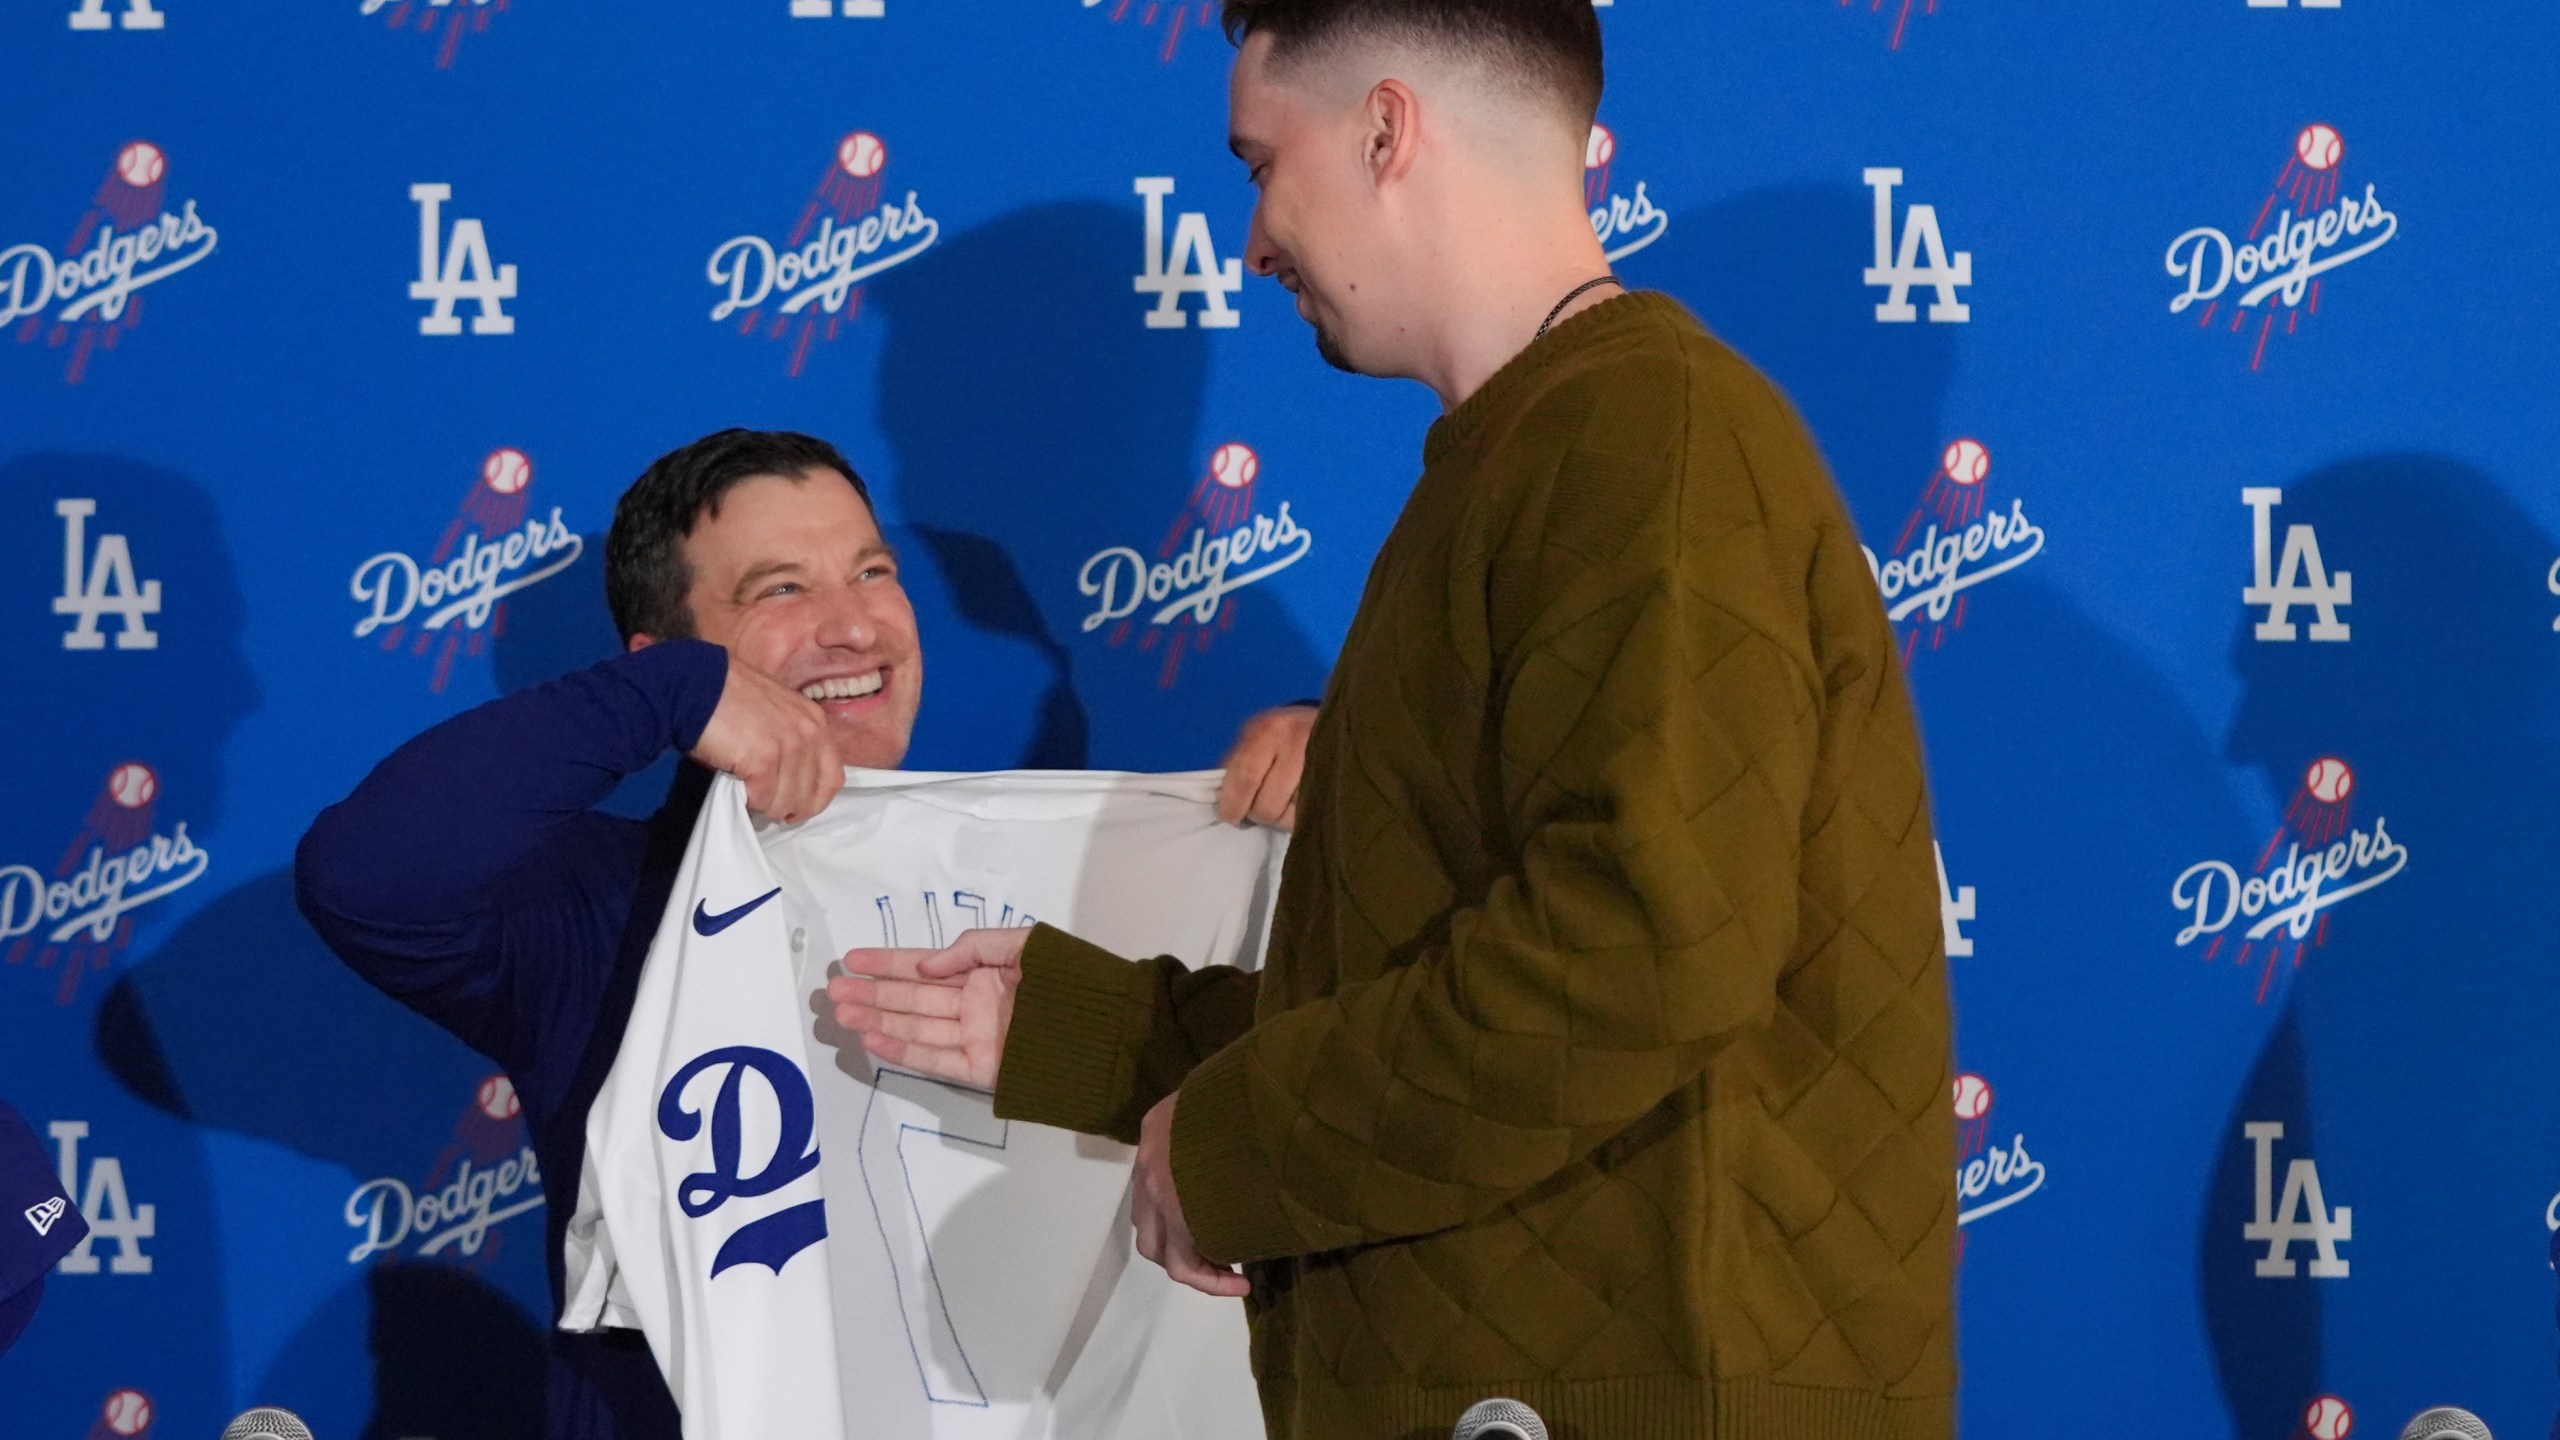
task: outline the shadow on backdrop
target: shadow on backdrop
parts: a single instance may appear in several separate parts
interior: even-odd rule
[[[1954,326],[1877,323],[1873,316],[1878,291],[1846,283],[1868,265],[1872,199],[1868,191],[1848,186],[1798,185],[1752,191],[1674,218],[1660,241],[1624,261],[1619,270],[1630,284],[1662,289],[1683,301],[1717,335],[1772,377],[1793,401],[1819,443],[1864,532],[1899,524],[1934,469],[1947,435],[1941,412],[1958,364]]]
[[[2361,456],[2285,482],[2270,539],[2279,565],[2289,524],[2312,525],[2326,569],[2353,575],[2345,642],[2311,641],[2312,612],[2297,606],[2291,643],[2254,638],[2267,607],[2250,608],[2234,632],[2231,659],[2245,687],[2226,742],[2229,759],[2258,770],[2279,809],[2298,794],[2313,761],[2333,756],[2349,766],[2351,825],[2384,825],[2409,856],[2403,873],[2326,911],[2326,938],[2282,976],[2301,1037],[2292,1111],[2318,1123],[2316,1146],[2288,1129],[2275,1166],[2279,1178],[2293,1156],[2315,1161],[2330,1205],[2354,1210],[2350,1280],[2260,1281],[2317,1295],[2328,1383],[2385,1428],[2432,1403],[2462,1404],[2502,1433],[2539,1433],[2551,1419],[2554,1335],[2543,1216],[2554,1189],[2542,1138],[2560,1131],[2560,1063],[2550,1042],[2550,1016],[2560,1012],[2559,930],[2560,782],[2549,760],[2560,737],[2560,668],[2547,575],[2560,548],[2489,474],[2443,454],[2397,453]],[[2242,1312],[2217,1331],[2229,1373],[2268,1363]]]
[[[478,1109],[481,1087],[496,1067],[363,983],[318,941],[295,908],[289,869],[238,879],[116,980],[97,1009],[96,1059],[135,1098],[191,1124],[270,1142],[346,1170],[357,1185],[428,1194],[456,1181],[467,1149],[485,1171],[520,1145],[521,1121],[497,1127]],[[545,1302],[538,1212],[498,1224],[477,1247],[416,1260],[431,1237],[422,1229],[348,1265],[345,1283],[288,1333],[262,1376],[260,1393],[295,1409],[324,1432],[515,1434],[501,1425],[419,1430],[417,1418],[480,1405],[487,1415],[541,1416],[543,1338],[524,1308]],[[589,654],[603,610],[594,563],[582,561],[583,578],[522,592],[495,662],[500,678],[528,684],[612,652],[607,621],[604,649]],[[162,642],[172,654],[194,657],[186,677],[144,691],[204,698],[158,733],[205,749],[201,760],[181,751],[164,770],[173,797],[194,765],[218,769],[221,740],[256,697],[250,669],[237,644],[237,598],[226,645],[187,644],[184,630]],[[290,1224],[306,1233],[271,1261],[252,1250],[220,1257],[233,1274],[253,1275],[270,1263],[308,1273],[309,1229],[326,1226],[335,1253],[350,1255],[369,1232],[338,1212],[356,1198],[334,1196]],[[172,615],[194,615],[214,587],[172,578],[166,591]],[[433,1362],[477,1377],[467,1398],[420,1366]],[[217,534],[209,501],[184,534]],[[385,1223],[396,1229],[407,1204],[387,1201]],[[221,884],[218,831],[211,831],[217,862],[206,883]],[[209,1207],[163,1206],[163,1215]]]
[[[222,1423],[235,1338],[223,1321],[228,1258],[215,1217],[210,1157],[183,1114],[126,1093],[97,1068],[157,1064],[145,1036],[123,1051],[101,1020],[119,977],[158,947],[170,914],[237,880],[224,861],[225,745],[261,698],[241,643],[246,613],[216,501],[192,477],[114,455],[42,453],[0,465],[0,614],[0,667],[9,677],[10,802],[0,814],[0,864],[25,866],[45,883],[86,873],[91,856],[185,833],[205,862],[174,866],[118,893],[133,907],[106,922],[106,935],[53,933],[79,915],[115,914],[87,901],[39,924],[13,878],[10,911],[29,928],[0,941],[0,1088],[43,1136],[54,1120],[86,1123],[77,1155],[86,1180],[107,1157],[120,1161],[133,1217],[152,1206],[150,1233],[91,1243],[100,1274],[56,1277],[29,1331],[0,1363],[10,1433],[82,1435],[111,1390],[141,1387],[174,1425],[203,1431]],[[141,601],[132,618],[104,609],[92,625],[54,608],[65,595]],[[76,1183],[71,1191],[97,1224],[102,1212]],[[66,646],[84,627],[100,641],[96,649]],[[127,788],[111,795],[108,776],[129,764]]]
[[[2212,1433],[2227,1407],[2202,1354],[2178,1381],[2164,1384],[2155,1357],[2178,1347],[2194,1354],[2202,1326],[2185,1233],[2156,1219],[2199,1209],[2222,1123],[2270,1017],[2175,948],[2162,890],[2199,848],[2244,845],[2247,826],[2206,733],[2171,684],[2031,562],[1970,591],[1961,626],[1903,625],[1916,644],[1909,676],[1926,733],[1936,827],[1954,886],[1975,888],[1976,916],[1958,927],[1973,953],[1952,958],[1960,1067],[1988,1079],[1994,1100],[1974,1145],[2024,1148],[2033,1178],[1965,1199],[1980,1214],[1962,1233],[1964,1431],[1983,1436],[2043,1436],[2074,1424],[2088,1393],[2109,1393],[2125,1433]],[[1807,421],[1871,545],[1886,549],[1918,506],[1949,441],[1990,427],[1945,409],[1958,364],[1956,327],[1876,321],[1877,290],[1854,283],[1870,258],[1872,196],[1856,187],[1808,185],[1762,189],[1674,218],[1663,239],[1621,265],[1629,282],[1668,290],[1782,387]],[[2038,480],[1993,465],[1990,502],[2022,496],[2033,515]],[[2054,1303],[2050,1256],[2074,1253],[2075,1300]],[[2184,1063],[2161,1075],[2162,1036],[2177,1036]],[[2159,1236],[2150,1244],[2087,1245],[2089,1234]],[[2124,1317],[2150,1317],[2156,1332],[2128,1334]],[[2102,544],[2096,537],[2053,535],[2051,546]]]
[[[941,244],[926,262],[891,273],[873,292],[889,326],[880,368],[879,422],[895,453],[897,502],[947,581],[965,623],[1026,641],[1046,659],[1053,676],[1039,697],[974,693],[967,685],[929,684],[917,732],[930,737],[946,707],[1030,705],[1037,715],[1020,766],[1187,769],[1217,764],[1242,719],[1257,709],[1320,692],[1326,668],[1280,608],[1246,589],[1227,600],[1238,616],[1206,652],[1189,656],[1172,686],[1159,685],[1160,656],[1082,629],[1092,604],[1077,588],[1086,559],[1113,544],[1152,548],[1184,507],[1214,445],[1199,435],[1211,338],[1198,329],[1148,330],[1127,278],[1142,241],[1138,209],[1077,202],[1024,209]]]

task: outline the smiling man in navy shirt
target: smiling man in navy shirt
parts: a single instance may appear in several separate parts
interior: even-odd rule
[[[296,855],[297,896],[304,914],[336,953],[371,983],[501,1065],[521,1096],[548,1199],[547,1254],[556,1307],[563,1233],[579,1181],[586,1115],[618,1049],[638,977],[712,771],[737,774],[755,811],[788,822],[817,813],[842,788],[844,765],[893,769],[903,761],[921,697],[924,665],[914,614],[860,477],[832,446],[803,434],[725,430],[662,457],[621,498],[606,545],[606,592],[626,653],[447,720],[398,749],[314,824]],[[680,1422],[660,1372],[637,1331],[573,1334],[552,1329],[547,1432],[558,1440],[676,1440]],[[1310,710],[1295,706],[1254,717],[1228,757],[1227,819],[1281,820],[1293,798]],[[646,823],[595,810],[619,783],[673,750],[688,756],[664,806]]]

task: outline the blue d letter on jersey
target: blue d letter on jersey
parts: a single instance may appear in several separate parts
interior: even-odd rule
[[[718,1209],[731,1198],[750,1198],[772,1193],[813,1170],[820,1158],[814,1135],[814,1104],[808,1081],[798,1066],[777,1052],[747,1045],[712,1050],[683,1066],[664,1088],[658,1108],[658,1126],[671,1140],[691,1141],[703,1127],[699,1113],[683,1107],[682,1092],[694,1076],[720,1065],[729,1067],[710,1109],[712,1169],[688,1175],[677,1190],[680,1206],[688,1216],[700,1218]],[[791,1257],[827,1236],[823,1200],[812,1200],[742,1225],[719,1247],[710,1273],[714,1277],[734,1265],[758,1262],[778,1274]],[[781,1124],[774,1152],[755,1174],[742,1174],[740,1092],[744,1076],[752,1070],[772,1092]]]

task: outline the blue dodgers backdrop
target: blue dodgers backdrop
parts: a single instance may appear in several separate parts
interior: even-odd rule
[[[828,435],[867,473],[902,553],[932,660],[913,763],[934,768],[1207,766],[1251,710],[1318,692],[1436,411],[1425,390],[1330,372],[1277,285],[1239,272],[1253,195],[1224,145],[1228,48],[1199,0],[328,1],[29,0],[0,17],[10,160],[0,202],[0,624],[13,781],[0,821],[0,1088],[45,1138],[94,1228],[0,1374],[0,1429],[13,1440],[208,1436],[253,1403],[298,1410],[324,1440],[530,1436],[541,1382],[540,1182],[504,1076],[343,972],[294,915],[288,862],[302,827],[393,745],[443,717],[609,653],[599,545],[618,491],[661,450],[732,423]],[[2423,1405],[2463,1404],[2508,1437],[2543,1433],[2560,1398],[2548,1238],[2559,1217],[2560,809],[2560,285],[2549,147],[2560,126],[2560,11],[2484,0],[2184,0],[2176,5],[1917,0],[1613,0],[1608,97],[1587,154],[1590,209],[1627,281],[1678,295],[1794,397],[1838,472],[1902,636],[1932,755],[1959,1042],[1963,1425],[1972,1437],[2388,1435]]]

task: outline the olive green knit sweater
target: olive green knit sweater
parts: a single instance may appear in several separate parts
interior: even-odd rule
[[[1295,1440],[1382,1440],[1443,1434],[1468,1403],[1498,1393],[1532,1403],[1561,1439],[1947,1437],[1953,1428],[1954,1149],[1948,993],[1918,739],[1891,632],[1847,514],[1802,424],[1770,384],[1665,296],[1635,293],[1585,311],[1536,342],[1431,429],[1421,479],[1377,559],[1315,725],[1266,968],[1258,975],[1125,961],[1044,926],[1028,945],[997,1112],[1131,1139],[1146,1108],[1179,1086],[1171,1162],[1201,1252],[1247,1268],[1256,1371],[1271,1435]]]

